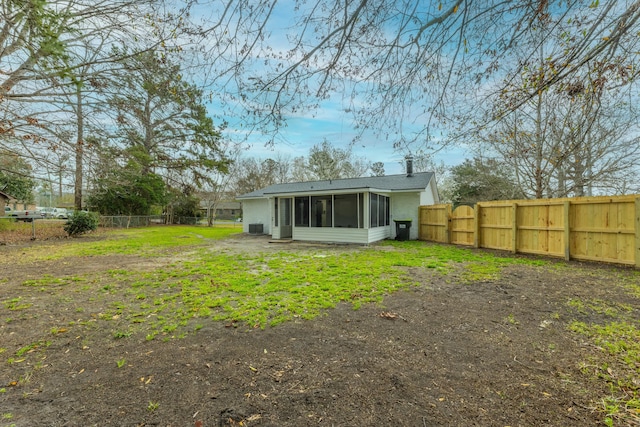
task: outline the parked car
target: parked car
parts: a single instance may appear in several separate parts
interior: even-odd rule
[[[45,218],[62,219],[68,219],[71,214],[71,212],[65,208],[48,207],[39,208]]]
[[[70,211],[65,208],[53,208],[52,214],[51,218],[62,219],[68,219],[70,214]]]
[[[8,217],[13,218],[19,221],[31,222],[35,219],[42,219],[43,217],[41,212],[36,210],[25,210],[15,211],[11,210],[7,211],[5,208],[5,215]]]
[[[51,207],[41,207],[39,209],[43,216],[43,217],[48,218],[52,218],[53,216],[53,212],[55,208]]]

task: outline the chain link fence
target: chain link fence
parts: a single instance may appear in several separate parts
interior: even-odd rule
[[[67,221],[59,219],[41,219],[30,222],[19,221],[14,218],[0,217],[0,246],[36,240],[58,239],[67,237],[64,227]],[[168,225],[164,215],[150,216],[123,216],[99,216],[99,227],[104,229],[133,228]],[[198,217],[174,217],[172,224],[179,225],[226,227],[238,228],[242,229],[242,222],[226,220],[215,220],[210,226],[206,218]]]
[[[162,225],[184,225],[207,226],[214,226],[217,224],[228,226],[232,224],[235,227],[242,227],[242,223],[234,221],[214,221],[210,225],[207,218],[199,217],[172,217],[171,220],[165,215],[144,216],[129,216],[125,215],[119,216],[101,216],[99,220],[99,227],[108,228],[131,228]]]
[[[114,216],[101,216],[99,218],[99,227],[110,228],[127,228],[144,227],[154,225],[161,225],[166,223],[165,219],[162,215],[150,216],[130,216],[126,215]]]

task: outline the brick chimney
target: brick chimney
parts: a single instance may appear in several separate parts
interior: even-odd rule
[[[412,156],[408,156],[404,159],[406,159],[406,176],[408,177],[412,177],[413,175],[413,158]]]

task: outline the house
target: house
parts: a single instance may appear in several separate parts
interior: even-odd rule
[[[5,214],[5,206],[8,206],[9,202],[11,198],[9,195],[1,191],[0,192],[0,216],[4,216]]]
[[[216,219],[225,220],[235,220],[242,217],[242,204],[237,201],[222,200],[216,204],[215,217]],[[210,208],[207,200],[201,200],[200,205],[200,209],[205,216],[208,216]]]
[[[401,223],[400,227],[405,227],[401,233],[412,239],[418,239],[418,206],[438,203],[438,198],[434,172],[412,173],[408,166],[409,174],[278,184],[236,197],[243,203],[243,232],[270,234],[273,239],[286,239],[306,241],[356,243],[365,244],[396,237],[396,221],[412,220],[411,224]]]

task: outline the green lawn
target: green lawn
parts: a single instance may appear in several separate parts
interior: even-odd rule
[[[391,250],[373,250],[361,247],[346,251],[330,249],[298,252],[242,253],[226,253],[213,250],[193,250],[186,260],[166,263],[156,268],[140,270],[114,269],[99,273],[61,277],[48,276],[26,282],[26,286],[44,288],[51,286],[71,286],[91,292],[99,285],[100,291],[118,294],[118,317],[130,321],[126,329],[146,330],[150,339],[160,333],[178,330],[192,319],[206,318],[258,327],[272,326],[296,318],[310,319],[341,302],[349,302],[356,309],[363,303],[380,302],[384,295],[416,284],[406,267],[424,267],[445,275],[456,265],[463,266],[463,276],[468,282],[495,277],[503,266],[516,263],[545,264],[541,261],[497,257],[450,246],[426,245],[420,242],[384,242]],[[95,241],[79,239],[69,244],[33,249],[24,253],[22,258],[30,261],[63,259],[81,256],[134,255],[152,258],[161,256],[171,249],[205,247],[215,247],[215,241],[240,231],[232,228],[184,227],[145,228],[110,232],[106,239]],[[153,321],[142,320],[152,317]]]

